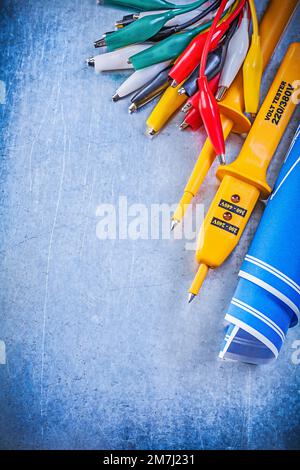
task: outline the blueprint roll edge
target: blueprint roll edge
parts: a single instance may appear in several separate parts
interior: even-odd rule
[[[229,324],[219,357],[223,359],[240,361],[255,364],[263,364],[277,358],[289,329],[297,324],[300,310],[300,211],[299,207],[300,185],[300,125],[299,125],[278,178],[273,192],[269,199],[268,203],[248,253],[239,272],[239,282],[226,314],[225,319]]]

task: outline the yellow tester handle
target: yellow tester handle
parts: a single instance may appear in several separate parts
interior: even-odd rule
[[[281,0],[270,0],[266,11],[260,25],[260,34],[263,59],[263,68],[265,69],[284,30],[293,14],[299,0]],[[243,74],[241,70],[224,98],[219,104],[221,115],[224,136],[225,140],[231,132],[239,133],[248,133],[251,126],[249,121],[244,114],[245,107],[244,103],[243,84]],[[188,207],[192,200],[198,192],[212,164],[215,160],[215,154],[214,149],[209,139],[207,139],[185,188],[183,196],[173,216],[174,221],[181,222]]]
[[[271,191],[266,181],[266,171],[295,108],[296,104],[293,99],[293,83],[300,75],[300,42],[290,46],[253,126],[236,161],[229,165],[219,168],[217,172],[218,177],[223,180],[202,225],[198,241],[196,257],[200,265],[200,271],[204,273],[203,266],[215,268],[221,265],[231,253],[238,243],[254,208],[261,193],[266,197]],[[190,294],[197,295],[203,281],[201,277],[197,276],[190,290]]]
[[[217,172],[217,176],[221,179],[226,175],[234,176],[257,187],[266,199],[269,195],[271,190],[266,180],[266,173],[271,160],[294,111],[296,103],[293,97],[294,92],[293,83],[300,75],[300,43],[295,43],[290,45],[273,83],[254,123],[249,133],[238,158],[232,164],[220,167]]]

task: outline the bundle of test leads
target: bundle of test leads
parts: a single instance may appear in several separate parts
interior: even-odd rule
[[[185,114],[181,129],[190,128],[195,131],[203,125],[221,163],[225,164],[225,143],[217,101],[222,100],[242,67],[244,75],[244,88],[246,111],[255,116],[259,105],[259,95],[262,72],[262,60],[259,39],[258,24],[254,0],[200,0],[184,5],[177,5],[164,0],[101,0],[97,3],[135,9],[134,13],[126,15],[116,21],[114,31],[107,32],[94,43],[96,49],[106,47],[106,52],[88,59],[88,64],[94,67],[97,72],[119,70],[133,70],[133,72],[116,91],[113,97],[113,102],[131,95],[130,113],[134,112],[157,97],[163,95],[147,121],[148,131],[151,136],[159,132],[169,119],[181,108]],[[252,16],[253,30],[251,45],[249,37]]]
[[[198,191],[217,155],[220,161],[216,174],[220,185],[201,226],[196,251],[198,270],[189,290],[189,302],[196,298],[209,271],[220,267],[237,246],[259,198],[267,199],[272,191],[267,181],[267,170],[296,107],[296,100],[292,99],[300,72],[300,43],[294,43],[289,46],[272,84],[259,110],[261,77],[297,5],[298,0],[270,0],[259,26],[254,0],[199,0],[180,7],[165,0],[105,0],[104,3],[134,8],[140,12],[126,15],[116,23],[116,31],[107,33],[95,43],[96,47],[106,46],[108,51],[89,59],[88,63],[98,71],[132,69],[132,73],[112,97],[114,101],[132,94],[129,110],[133,112],[156,97],[162,95],[147,121],[149,135],[158,133],[176,111],[182,108],[186,116],[180,128],[190,127],[196,130],[203,124],[207,137],[172,219],[172,230],[182,221],[188,208]],[[285,243],[286,234],[299,234],[298,197],[294,195],[295,188],[299,188],[299,127],[289,154],[269,203],[265,218],[239,273],[240,280],[225,317],[229,325],[219,357],[257,364],[267,363],[278,356],[288,329],[295,325],[300,314],[300,266],[296,254],[300,254],[297,237],[289,236],[289,243]],[[230,165],[225,162],[225,141],[232,132],[248,135],[238,156]],[[252,125],[247,113],[257,117]]]

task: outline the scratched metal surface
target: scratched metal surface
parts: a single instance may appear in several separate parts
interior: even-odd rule
[[[294,449],[299,447],[299,367],[292,362],[293,342],[299,338],[299,329],[291,330],[278,361],[263,367],[221,362],[216,358],[224,335],[224,313],[236,285],[238,270],[261,214],[261,207],[257,208],[239,247],[222,268],[210,275],[199,299],[191,307],[186,304],[186,292],[195,271],[194,252],[185,250],[185,241],[101,241],[96,237],[97,207],[102,203],[117,203],[119,195],[127,196],[129,203],[177,203],[205,135],[179,134],[176,127],[180,121],[177,116],[158,138],[150,141],[142,135],[149,107],[133,117],[127,116],[127,101],[112,105],[110,97],[123,79],[122,73],[96,75],[83,61],[93,53],[92,43],[122,14],[114,8],[96,7],[94,0],[33,0],[25,2],[4,0],[1,4],[1,80],[6,84],[6,101],[0,105],[2,134],[1,147],[1,257],[0,280],[1,284],[0,445],[2,449],[96,449],[260,449],[265,448]],[[278,48],[264,79],[264,94],[289,43],[299,38],[299,10]],[[270,179],[273,183],[297,124],[298,113],[294,118],[280,146],[270,172]],[[197,200],[207,207],[218,185],[212,170]],[[233,136],[228,147],[230,158],[237,154],[242,140]],[[260,13],[264,10],[266,0],[259,3]]]

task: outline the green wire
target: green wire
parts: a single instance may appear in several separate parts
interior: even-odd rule
[[[211,26],[212,20],[192,30],[177,34],[175,34],[163,40],[146,50],[131,57],[130,60],[135,70],[139,70],[154,64],[171,59],[177,58],[186,48],[195,37],[207,28]]]
[[[185,8],[191,5],[177,5],[164,0],[101,0],[106,5],[118,5],[125,8],[132,8],[141,11],[167,10],[178,8]]]
[[[163,40],[151,47],[141,52],[134,55],[129,59],[135,70],[139,70],[154,64],[173,59],[176,59],[187,47],[196,36],[212,25],[213,21],[212,20],[195,28],[181,33],[175,34]],[[228,13],[228,9],[223,13],[222,18]]]
[[[118,30],[107,36],[106,35],[105,42],[109,52],[132,44],[144,42],[156,35],[169,20],[179,15],[187,13],[198,8],[208,0],[198,0],[198,1],[186,6],[185,8],[171,10],[161,13],[145,16],[138,20],[133,22],[126,27]]]

